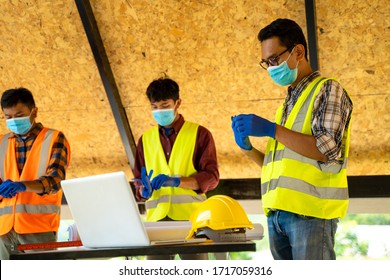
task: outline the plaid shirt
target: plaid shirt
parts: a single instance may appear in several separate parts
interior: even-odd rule
[[[339,163],[338,159],[344,155],[341,155],[344,132],[350,121],[353,107],[352,102],[347,93],[337,81],[333,80],[328,80],[323,85],[319,91],[315,99],[312,116],[312,132],[317,141],[317,146],[320,152],[327,156],[328,160],[327,164]],[[294,88],[289,87],[287,95],[284,102],[284,110],[281,124],[284,125],[288,116],[291,112],[298,99],[301,94],[312,80],[320,75],[320,71],[316,71],[306,77]]]
[[[60,181],[65,179],[66,169],[68,162],[67,160],[68,156],[67,141],[63,133],[61,131],[58,136],[53,145],[51,157],[48,166],[45,176],[43,176],[36,180],[35,181],[40,183],[43,187],[45,193],[53,193],[57,192],[60,188]],[[19,173],[21,174],[25,163],[34,142],[39,134],[43,128],[43,125],[41,123],[37,123],[29,133],[26,136],[22,137],[13,133],[11,133],[10,137],[16,137],[16,145],[15,150]]]

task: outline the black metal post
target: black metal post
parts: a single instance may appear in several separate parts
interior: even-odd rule
[[[136,149],[136,145],[134,139],[127,117],[125,110],[123,106],[115,80],[99,31],[89,0],[75,0],[81,20],[96,62],[112,111],[124,146],[129,163],[132,169],[134,168],[134,156]]]
[[[315,0],[305,0],[306,21],[307,25],[308,42],[309,54],[309,58],[310,64],[312,68],[314,71],[319,70],[318,54],[317,45],[316,19],[315,6]]]

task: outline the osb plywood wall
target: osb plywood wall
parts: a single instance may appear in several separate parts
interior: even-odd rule
[[[90,0],[128,118],[136,140],[154,124],[145,92],[148,84],[165,73],[179,83],[183,102],[180,111],[186,119],[206,126],[213,134],[217,147],[221,178],[260,177],[260,169],[242,155],[234,140],[230,125],[230,116],[241,113],[255,113],[272,120],[277,107],[283,100],[286,89],[274,85],[268,76],[257,64],[262,55],[256,34],[262,27],[278,17],[286,17],[296,20],[306,32],[304,1],[233,1],[215,0],[195,1],[159,0],[140,1],[126,0]],[[130,178],[132,173],[89,45],[74,0],[50,0],[1,0],[0,35],[0,92],[12,87],[25,86],[34,93],[39,111],[39,119],[44,125],[64,131],[72,146],[72,159],[67,178],[124,170]],[[316,1],[319,61],[323,75],[337,78],[347,89],[354,101],[354,111],[350,162],[348,171],[350,175],[390,174],[390,123],[389,48],[390,8],[387,1],[344,1],[340,8],[337,0]],[[264,149],[265,139],[252,139],[254,145]],[[0,124],[0,133],[7,131],[3,117]]]

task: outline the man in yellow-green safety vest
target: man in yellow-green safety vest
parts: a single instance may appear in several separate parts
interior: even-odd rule
[[[351,117],[353,105],[349,95],[336,80],[323,78],[318,71],[313,71],[307,59],[307,44],[301,28],[294,21],[287,19],[278,19],[259,31],[258,37],[262,48],[261,67],[268,72],[274,83],[283,86],[288,86],[287,95],[283,103],[276,112],[275,123],[254,114],[242,114],[232,117],[232,126],[236,143],[247,156],[262,167],[261,177],[262,205],[267,218],[271,253],[275,259],[335,259],[334,243],[338,220],[346,214],[348,203],[348,190],[346,168],[348,159]],[[249,136],[260,137],[270,137],[264,154],[252,146]]]
[[[137,188],[136,196],[140,200],[145,201],[146,211],[146,221],[182,221],[189,220],[191,214],[202,201],[206,200],[205,193],[217,187],[219,178],[215,144],[212,135],[209,130],[202,126],[185,120],[178,110],[182,101],[179,95],[179,85],[173,80],[166,77],[152,81],[145,92],[150,103],[153,117],[158,125],[153,127],[144,133],[138,142],[134,168],[135,184]],[[181,254],[180,259],[207,259],[207,254]],[[171,259],[175,256],[163,256],[148,256],[148,259]]]

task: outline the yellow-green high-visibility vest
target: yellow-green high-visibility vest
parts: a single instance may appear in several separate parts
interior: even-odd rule
[[[302,215],[326,219],[338,218],[345,216],[348,206],[348,188],[346,170],[348,160],[351,120],[348,126],[344,132],[341,163],[327,166],[324,164],[296,153],[274,139],[270,138],[267,145],[261,176],[262,204],[266,216],[271,209],[283,210]],[[284,126],[289,129],[306,134],[312,135],[311,122],[314,100],[324,82],[329,79],[318,77],[312,81],[302,93],[287,119]],[[280,125],[283,112],[283,105],[281,105],[276,112],[275,122]]]
[[[160,174],[164,174],[169,176],[188,177],[197,172],[193,164],[193,157],[197,135],[198,125],[190,122],[185,121],[177,136],[172,149],[170,158],[168,163],[167,163],[161,143],[158,128],[157,126],[144,133],[142,137],[146,169],[148,174],[153,170],[152,181],[155,176]],[[167,216],[174,220],[188,220],[192,212],[196,209],[200,202],[206,200],[205,194],[199,194],[192,190],[186,189],[179,187],[162,187],[158,190],[154,190],[151,197],[147,200],[145,204],[147,212],[146,221],[159,221]]]

